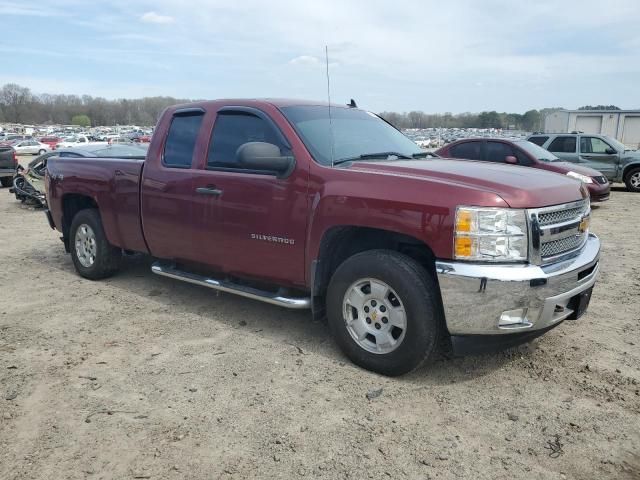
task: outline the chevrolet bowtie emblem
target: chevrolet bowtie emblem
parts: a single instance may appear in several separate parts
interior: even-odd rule
[[[578,228],[579,232],[583,233],[587,231],[589,226],[590,221],[590,217],[589,216],[585,216],[581,221]]]
[[[372,312],[371,317],[374,322],[377,318],[377,314],[374,310],[374,312]]]

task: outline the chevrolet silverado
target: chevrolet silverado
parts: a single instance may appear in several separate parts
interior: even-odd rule
[[[509,345],[523,342],[585,312],[599,269],[600,241],[589,231],[590,201],[583,184],[559,174],[522,167],[427,157],[426,152],[377,115],[357,108],[291,100],[218,100],[169,107],[160,118],[145,159],[51,158],[45,182],[49,208],[46,212],[52,228],[58,229],[79,275],[89,279],[104,279],[118,270],[124,252],[141,252],[155,257],[152,273],[289,308],[310,309],[316,318],[325,318],[337,344],[354,363],[385,375],[399,375],[415,369],[434,353],[443,337],[458,345],[490,344]]]

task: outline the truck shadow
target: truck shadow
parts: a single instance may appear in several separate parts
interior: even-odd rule
[[[150,268],[154,259],[143,254],[125,257],[120,273],[100,282],[139,298],[138,304],[144,304],[153,311],[169,312],[178,310],[182,314],[202,317],[202,338],[210,334],[212,322],[221,323],[234,329],[241,329],[249,335],[257,335],[269,341],[301,349],[305,354],[318,354],[328,359],[338,367],[353,368],[375,378],[380,376],[355,367],[339,350],[331,337],[326,323],[313,320],[309,311],[295,311],[194,285],[152,274]],[[472,380],[502,368],[517,358],[529,355],[540,341],[536,339],[533,343],[504,351],[464,357],[454,357],[445,347],[423,366],[410,374],[400,377],[400,381],[419,386],[429,386],[448,385]],[[40,249],[31,257],[48,267],[76,276],[70,257],[61,251],[43,253]],[[166,328],[168,332],[177,328],[175,319],[162,320],[167,317],[158,315],[157,321],[168,323],[154,325]]]

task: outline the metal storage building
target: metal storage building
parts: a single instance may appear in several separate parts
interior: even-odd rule
[[[615,138],[630,148],[637,149],[640,145],[640,110],[561,110],[547,115],[545,119],[545,133],[566,133],[576,131],[606,135]]]

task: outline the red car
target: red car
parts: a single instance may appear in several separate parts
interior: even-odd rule
[[[497,138],[483,139],[465,139],[454,142],[439,149],[435,153],[441,157],[484,161],[497,163],[518,165],[546,170],[569,176],[585,183],[589,191],[591,202],[602,202],[608,200],[610,196],[610,186],[606,177],[600,172],[594,169],[568,162],[564,162],[550,152],[529,141],[523,140],[510,140]]]
[[[56,148],[57,144],[61,142],[61,138],[53,136],[49,136],[47,137],[43,137],[39,139],[40,142],[46,144],[53,150]]]

